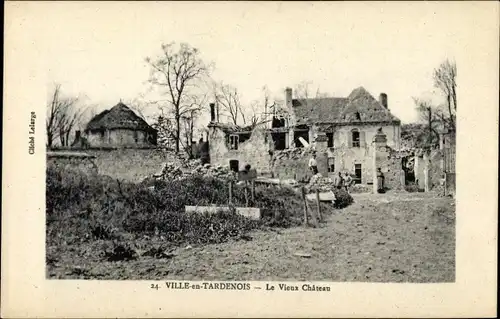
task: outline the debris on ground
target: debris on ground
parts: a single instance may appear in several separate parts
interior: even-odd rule
[[[172,180],[183,179],[193,175],[200,175],[206,177],[212,177],[222,179],[235,179],[235,173],[229,169],[229,167],[218,165],[213,166],[210,164],[202,164],[200,160],[188,160],[180,164],[170,163],[166,163],[161,173],[153,177],[158,180]]]
[[[334,186],[334,182],[331,178],[322,176],[319,172],[318,174],[312,176],[309,182],[306,187],[306,189],[310,192],[317,190],[321,192],[327,192],[331,191],[336,188]]]

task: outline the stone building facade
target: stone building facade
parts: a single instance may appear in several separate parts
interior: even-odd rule
[[[374,146],[373,142],[377,134],[384,134],[387,148],[397,151],[400,147],[400,120],[393,116],[388,108],[387,95],[383,93],[376,99],[362,87],[353,90],[349,97],[333,98],[294,99],[292,89],[286,88],[282,111],[273,113],[272,119],[254,129],[232,127],[226,124],[219,123],[215,116],[216,112],[213,104],[211,121],[209,125],[209,149],[211,161],[220,165],[228,165],[229,160],[236,160],[243,165],[247,163],[255,167],[262,172],[268,172],[281,179],[289,179],[306,180],[310,175],[307,165],[312,150],[316,152],[319,172],[324,175],[347,172],[354,176],[357,183],[372,184],[375,163],[373,159]]]

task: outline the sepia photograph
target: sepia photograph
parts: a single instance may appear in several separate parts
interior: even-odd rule
[[[87,42],[85,50],[59,51],[49,63],[46,128],[46,247],[47,279],[139,279],[412,282],[455,282],[455,136],[459,67],[454,61],[453,51],[429,41],[425,55],[398,47],[398,38],[364,40],[360,49],[356,27],[348,38],[320,37],[305,48],[301,45],[306,32],[275,39],[264,33],[251,54],[243,46],[235,47],[236,34],[218,38],[195,26],[184,33],[143,35],[141,47],[134,41],[117,42],[100,34],[106,45]],[[366,53],[390,44],[391,50],[370,58]],[[104,50],[120,51],[121,56],[106,54]],[[81,59],[92,68],[72,63]],[[259,46],[274,41],[271,47]]]
[[[223,293],[298,293],[287,302],[299,304],[299,293],[311,292],[324,303],[344,289],[336,284],[461,284],[468,279],[459,275],[460,263],[479,261],[479,255],[458,253],[460,243],[477,237],[493,245],[492,230],[464,226],[464,215],[480,216],[477,221],[496,226],[485,200],[475,206],[467,198],[476,193],[464,180],[496,193],[482,177],[487,171],[497,175],[497,167],[487,169],[487,154],[477,153],[470,164],[469,138],[477,138],[473,130],[483,130],[484,145],[473,142],[476,148],[495,143],[496,133],[484,131],[498,126],[498,108],[482,109],[493,125],[466,117],[475,110],[474,99],[498,89],[498,63],[486,67],[485,59],[498,50],[498,38],[489,47],[466,45],[473,37],[465,26],[477,24],[477,30],[492,30],[479,18],[489,7],[484,4],[467,13],[471,5],[432,3],[432,8],[409,3],[237,2],[72,2],[10,3],[10,12],[17,14],[5,24],[12,30],[30,30],[44,35],[33,41],[10,37],[14,49],[5,52],[15,66],[30,44],[41,57],[26,65],[23,74],[37,73],[36,105],[20,99],[11,104],[25,105],[20,123],[23,133],[18,152],[32,164],[17,163],[12,166],[30,165],[22,184],[27,186],[26,197],[9,197],[30,214],[9,219],[20,226],[22,217],[43,223],[35,234],[43,243],[43,262],[32,276],[43,273],[43,287],[68,287],[67,299],[80,288],[90,293],[88,284],[122,284],[116,294],[141,291],[144,303],[154,293],[202,290]],[[475,61],[477,70],[493,72],[482,77],[470,77],[472,57],[463,58],[472,47],[485,54]],[[463,84],[480,78],[491,85],[486,93],[487,83],[471,87]],[[156,303],[150,314],[165,315],[165,307]],[[43,9],[47,14],[29,22],[26,18]],[[435,296],[442,286],[420,285],[414,289],[435,289]],[[384,294],[375,285],[361,293]],[[419,298],[416,292],[406,295],[408,303]],[[11,78],[17,85],[32,76]],[[421,302],[452,302],[422,297]],[[476,41],[488,43],[499,30],[488,33],[490,38]],[[42,248],[30,243],[30,252]],[[463,170],[456,177],[461,157]],[[344,298],[358,295],[352,289]],[[468,242],[467,249],[482,245]],[[460,235],[473,228],[474,235]]]

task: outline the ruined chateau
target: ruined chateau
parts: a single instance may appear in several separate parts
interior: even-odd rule
[[[346,97],[294,99],[292,89],[288,88],[285,90],[283,107],[272,114],[268,120],[253,129],[238,128],[224,123],[219,123],[215,116],[214,105],[212,105],[212,117],[209,126],[209,146],[211,163],[223,165],[242,165],[249,164],[261,171],[281,179],[305,179],[311,174],[308,170],[307,162],[312,152],[316,152],[319,172],[324,175],[347,171],[355,177],[356,183],[371,184],[376,163],[374,153],[377,148],[395,150],[400,149],[400,120],[390,113],[388,102],[388,96],[382,92],[377,100],[362,87],[355,89]],[[398,166],[396,174],[400,175],[402,166]],[[377,144],[374,142],[378,135]]]

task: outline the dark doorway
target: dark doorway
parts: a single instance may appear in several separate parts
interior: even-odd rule
[[[355,173],[355,179],[354,177],[355,184],[361,184],[362,178],[362,168],[361,164],[355,164],[355,169],[354,167]]]
[[[402,168],[404,172],[405,178],[405,185],[414,184],[415,182],[414,162],[414,159],[410,157],[403,157],[402,160]]]
[[[271,133],[274,144],[275,150],[283,150],[287,148],[286,141],[286,133],[284,132],[273,132],[275,133]]]
[[[239,161],[237,160],[230,160],[229,162],[230,170],[234,172],[238,172],[239,170]]]

